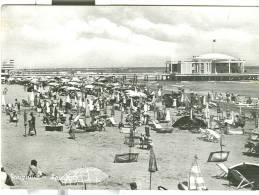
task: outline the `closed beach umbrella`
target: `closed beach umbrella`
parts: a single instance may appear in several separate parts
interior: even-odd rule
[[[149,189],[151,190],[152,174],[153,173],[157,171],[158,171],[156,158],[155,155],[153,148],[152,146],[150,150],[149,162],[149,166],[148,170],[150,173],[150,184]]]
[[[30,100],[31,106],[34,106],[34,92],[32,91],[30,95]]]
[[[80,184],[84,184],[86,190],[86,184],[96,184],[105,181],[109,176],[101,170],[97,168],[93,167],[89,167],[85,168],[80,168],[73,170],[71,170],[61,177],[60,181],[62,185],[67,185]]]
[[[161,97],[162,93],[160,88],[158,91],[158,97]]]
[[[1,105],[4,106],[6,105],[5,96],[6,95],[2,95],[1,101]]]
[[[69,103],[70,103],[70,97],[71,96],[67,95],[66,102]]]
[[[144,107],[144,112],[148,112],[148,106],[145,102]]]
[[[165,120],[167,121],[171,121],[171,117],[169,109],[168,111],[167,109],[166,114]]]
[[[79,101],[79,107],[82,107],[83,106],[82,99],[80,96]]]
[[[182,104],[184,101],[184,94],[182,92],[181,96],[181,100],[180,100]]]
[[[203,105],[206,105],[206,96],[202,96],[203,98]]]

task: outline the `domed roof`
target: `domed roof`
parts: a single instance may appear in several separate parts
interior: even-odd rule
[[[235,58],[231,56],[225,54],[217,53],[206,53],[208,54],[203,54],[199,56],[195,57],[195,59],[199,59],[210,60],[234,60]]]

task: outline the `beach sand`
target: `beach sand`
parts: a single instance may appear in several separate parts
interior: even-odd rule
[[[23,114],[19,115],[19,121],[17,126],[13,123],[9,123],[9,117],[2,113],[1,123],[2,139],[2,163],[8,173],[17,176],[23,176],[27,174],[28,167],[32,159],[36,159],[40,168],[46,172],[60,177],[70,170],[82,167],[96,167],[102,170],[110,176],[108,180],[103,183],[97,184],[88,184],[86,189],[130,189],[129,183],[136,181],[138,188],[144,190],[149,188],[149,174],[148,169],[149,151],[139,149],[137,145],[133,150],[139,153],[139,157],[138,162],[133,163],[119,164],[113,163],[115,154],[128,152],[128,146],[123,144],[125,135],[121,134],[117,127],[106,127],[106,131],[102,132],[81,133],[77,133],[75,140],[68,139],[68,130],[65,126],[63,132],[46,132],[42,123],[42,114],[39,118],[35,112],[36,122],[37,136],[32,136],[24,137]],[[157,189],[157,186],[163,186],[169,189],[177,189],[177,185],[179,181],[187,180],[189,171],[196,153],[198,156],[198,161],[200,168],[208,189],[213,190],[232,190],[236,188],[228,186],[228,181],[214,178],[220,171],[215,163],[208,163],[207,160],[210,152],[220,150],[219,144],[198,140],[199,134],[193,134],[188,131],[175,130],[172,134],[161,134],[151,131],[151,136],[154,143],[154,150],[156,155],[158,167],[158,171],[152,174],[152,189]],[[225,145],[224,150],[231,151],[228,161],[224,162],[227,167],[242,162],[250,162],[259,163],[258,158],[245,156],[241,153],[245,150],[244,145],[247,139],[248,135],[224,135],[224,142]],[[50,177],[37,179],[14,179],[15,184],[14,188],[53,189],[67,188],[76,189],[84,189],[84,185],[72,186],[61,186],[59,182]],[[27,96],[22,86],[14,86],[8,86],[8,94],[5,102],[9,100],[13,102],[16,96],[19,100]],[[116,111],[116,121],[119,122],[120,112]],[[247,124],[245,129],[250,129],[253,122]],[[139,131],[143,131],[143,126]]]

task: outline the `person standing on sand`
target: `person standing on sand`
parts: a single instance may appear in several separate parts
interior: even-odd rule
[[[30,115],[31,116],[30,123],[30,128],[29,133],[31,133],[33,131],[35,134],[36,136],[37,134],[35,126],[36,119],[34,115],[33,116],[33,112],[31,112]]]

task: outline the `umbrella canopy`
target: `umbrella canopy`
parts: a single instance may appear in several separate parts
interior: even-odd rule
[[[231,170],[236,170],[240,172],[244,177],[250,181],[254,181],[255,182],[254,184],[257,191],[259,188],[259,173],[258,175],[259,169],[259,164],[246,162],[242,162],[242,163],[237,164],[230,167],[228,168]],[[231,175],[228,175],[227,179],[229,180],[233,180],[233,178],[231,178]]]
[[[60,181],[62,185],[71,184],[94,184],[102,182],[108,178],[108,175],[101,170],[97,168],[93,167],[88,167],[86,168],[80,168],[73,170],[71,170],[61,177]]]

